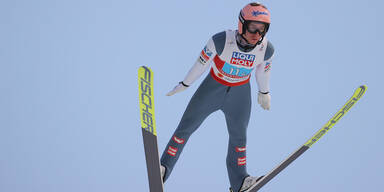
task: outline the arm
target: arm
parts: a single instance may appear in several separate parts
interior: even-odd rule
[[[183,80],[178,85],[174,87],[175,88],[166,95],[170,96],[178,92],[180,92],[184,90],[195,82],[209,67],[211,62],[216,54],[220,54],[223,50],[225,42],[226,36],[226,31],[215,34],[212,38],[210,38],[206,45],[200,53],[199,57],[198,58]]]
[[[258,97],[258,102],[264,109],[269,110],[270,108],[270,102],[271,98],[269,92],[269,87],[270,73],[272,58],[274,53],[274,49],[272,44],[268,41],[267,49],[265,54],[264,61],[260,64],[256,66],[256,70],[255,75],[259,90]]]
[[[195,63],[189,71],[182,82],[186,85],[188,86],[192,84],[195,81],[208,69],[210,65],[210,61],[212,60],[216,53],[215,47],[212,38],[210,38],[208,42],[201,52],[198,59],[197,59]]]
[[[258,65],[256,68],[256,81],[258,85],[259,91],[260,92],[265,93],[269,92],[269,87],[270,73],[271,61],[264,61],[263,63]]]
[[[272,44],[268,41],[268,42],[264,59],[264,61],[256,66],[256,72],[255,72],[257,84],[258,84],[259,92],[265,93],[269,92],[269,86],[270,74],[271,64],[274,52],[274,49]]]

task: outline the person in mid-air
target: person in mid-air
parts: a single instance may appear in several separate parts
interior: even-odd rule
[[[229,134],[229,141],[226,161],[228,174],[232,191],[239,192],[243,192],[248,190],[255,185],[260,177],[253,177],[248,174],[246,168],[246,144],[247,136],[246,131],[250,117],[251,107],[251,99],[250,78],[252,71],[255,71],[255,75],[258,88],[258,102],[264,110],[269,110],[271,97],[269,91],[269,83],[271,64],[271,60],[274,53],[274,49],[272,45],[265,36],[268,31],[271,22],[269,10],[263,5],[259,3],[248,3],[240,12],[238,26],[238,30],[229,30],[218,33],[211,37],[206,45],[201,52],[199,57],[184,79],[166,95],[170,96],[187,88],[210,67],[210,72],[201,84],[191,99],[177,128],[172,136],[163,153],[161,159],[161,171],[164,182],[169,177],[183,149],[192,133],[197,129],[208,115],[218,110],[223,111],[226,121]]]

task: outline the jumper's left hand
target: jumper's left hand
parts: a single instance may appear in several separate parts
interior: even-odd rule
[[[258,95],[258,102],[264,110],[268,110],[270,109],[270,105],[271,97],[269,93],[263,93],[259,92]]]

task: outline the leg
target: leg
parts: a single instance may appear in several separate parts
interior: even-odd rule
[[[246,168],[246,132],[250,116],[251,108],[251,99],[250,88],[249,84],[245,84],[240,86],[232,87],[228,93],[225,102],[223,109],[222,109],[225,115],[229,134],[229,140],[227,158],[226,160],[228,173],[231,185],[231,187],[235,192],[239,191],[243,181],[248,175]]]
[[[196,92],[193,96],[188,105],[178,126],[169,142],[166,147],[162,155],[161,160],[161,164],[166,167],[166,172],[164,177],[164,181],[168,178],[172,171],[187,141],[194,131],[196,131],[206,117],[213,112],[219,109],[224,99],[223,94],[222,94],[225,90],[225,86],[218,83],[208,75],[208,76],[200,86]]]

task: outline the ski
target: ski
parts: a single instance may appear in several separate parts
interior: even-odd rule
[[[247,190],[246,192],[256,192],[272,179],[290,164],[307,150],[315,143],[335,125],[349,110],[364,94],[367,88],[365,85],[363,85],[356,89],[353,95],[339,111],[312,137],[297,150],[293,153],[285,160],[270,172],[257,182],[255,186]]]
[[[161,176],[160,168],[160,164],[157,141],[156,125],[155,121],[154,104],[153,78],[153,73],[149,67],[141,66],[138,71],[139,102],[140,109],[141,127],[143,139],[146,161],[150,192],[163,192],[163,182]]]

